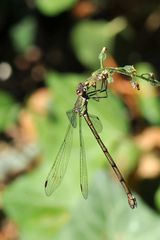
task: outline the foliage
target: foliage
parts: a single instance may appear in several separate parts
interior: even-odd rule
[[[74,181],[70,181],[57,192],[53,198],[46,198],[41,190],[42,186],[42,181],[40,181],[40,175],[45,171],[41,168],[37,173],[30,176],[24,177],[16,183],[6,192],[5,199],[6,210],[9,215],[20,226],[21,240],[32,239],[60,239],[99,239],[102,237],[106,239],[116,239],[123,236],[123,239],[129,240],[134,238],[141,239],[150,239],[154,234],[154,239],[158,239],[160,231],[159,228],[160,221],[154,212],[148,209],[138,196],[138,210],[133,210],[129,209],[122,191],[117,183],[110,178],[105,172],[100,172],[95,176],[90,188],[89,200],[80,200],[80,196],[75,195],[76,188],[73,188]],[[66,189],[69,194],[66,195]],[[144,232],[144,226],[146,230]],[[75,209],[71,211],[70,209]]]
[[[139,107],[142,113],[142,114],[150,123],[155,124],[160,124],[160,109],[159,98],[160,97],[156,96],[156,90],[154,87],[150,87],[148,84],[148,83],[143,82],[142,84],[143,88],[143,93],[139,94],[138,100],[139,102]],[[136,67],[137,71],[142,72],[148,71],[152,71],[153,69],[151,65],[150,64],[141,62],[142,63],[137,64]]]
[[[120,17],[117,18],[109,22],[105,21],[100,21],[86,20],[79,23],[73,28],[71,36],[71,39],[75,53],[76,53],[79,60],[86,66],[94,70],[96,69],[98,65],[98,61],[97,57],[99,53],[101,50],[102,46],[107,46],[107,49],[108,47],[110,53],[112,53],[114,48],[115,39],[118,33],[125,29],[127,27],[127,23],[124,18]]]
[[[65,10],[66,10],[70,8],[75,4],[76,0],[62,0],[64,1],[54,0],[55,1],[51,0],[36,0],[36,5],[39,10],[44,14],[50,16],[56,15],[59,14]]]
[[[25,18],[20,22],[14,26],[12,28],[10,32],[10,36],[11,36],[14,47],[16,51],[20,53],[24,53],[26,50],[34,45],[34,42],[36,34],[36,21],[35,19],[31,17],[26,17],[28,18]]]
[[[157,15],[157,6],[150,2],[146,3],[135,3],[131,7],[129,2],[121,3],[121,7],[116,1],[111,4],[104,1],[49,0],[23,1],[12,0],[8,1],[2,0],[0,4],[1,62],[7,62],[12,70],[12,75],[8,80],[1,79],[1,67],[0,72],[0,132],[2,139],[0,143],[1,180],[0,185],[4,187],[1,199],[2,204],[1,209],[5,216],[1,216],[1,234],[5,225],[6,219],[15,223],[21,240],[80,239],[121,239],[158,240],[160,235],[160,222],[156,212],[160,207],[160,189],[156,187],[153,191],[148,186],[146,196],[142,195],[139,182],[143,181],[144,175],[139,174],[139,167],[142,163],[142,157],[149,152],[159,152],[159,143],[151,138],[147,139],[154,148],[143,149],[136,139],[141,136],[144,130],[154,128],[158,131],[160,123],[160,111],[159,90],[145,81],[149,75],[142,75],[147,72],[156,72],[158,80],[159,58],[159,38],[157,34],[157,21],[154,20]],[[101,67],[110,70],[110,83],[108,91],[108,98],[98,102],[90,100],[89,105],[89,113],[99,116],[103,125],[102,138],[125,177],[138,192],[137,196],[138,208],[132,211],[128,206],[127,200],[121,186],[113,177],[112,172],[107,163],[88,127],[83,123],[83,133],[85,142],[89,180],[89,197],[87,201],[82,199],[79,184],[79,143],[78,130],[74,129],[74,138],[71,157],[67,171],[62,184],[50,198],[45,195],[44,184],[47,174],[52,165],[58,149],[64,137],[68,122],[65,112],[73,108],[76,98],[76,90],[79,82],[89,81],[92,72],[99,68],[98,55],[103,46],[107,47],[108,59],[102,56]],[[29,101],[39,89],[46,89],[48,101],[44,113],[40,106],[40,113]],[[130,78],[122,79],[123,75],[132,74],[136,68],[136,83],[140,83],[140,91],[134,90],[128,83]],[[36,143],[34,138],[30,145],[23,142],[30,126],[37,135]],[[27,131],[22,123],[22,112],[26,112],[32,121],[28,123],[28,119],[25,114],[23,119],[27,125]],[[4,141],[14,150],[3,155],[7,150],[3,148]],[[28,165],[36,155],[37,159],[35,167]],[[23,166],[23,171],[30,171],[19,176],[19,166]],[[36,103],[41,104],[45,100],[41,97],[36,99]],[[120,77],[112,73],[113,68],[120,73]],[[8,174],[9,166],[14,172],[13,176]],[[149,202],[152,193],[154,204]],[[23,152],[19,148],[19,143],[23,145]],[[16,239],[11,232],[11,239]],[[36,148],[30,150],[29,146],[33,146]],[[18,177],[13,181],[14,176]],[[141,196],[146,201],[142,201]],[[154,211],[150,209],[154,206]]]
[[[5,130],[7,130],[16,120],[18,116],[19,112],[19,106],[11,96],[7,93],[3,91],[0,91],[0,123],[0,131]]]
[[[63,138],[68,119],[65,115],[65,111],[69,105],[72,107],[73,101],[75,97],[74,89],[76,88],[78,81],[82,81],[85,77],[80,75],[72,74],[62,74],[54,72],[48,75],[46,79],[49,89],[57,96],[52,106],[51,113],[54,109],[55,116],[49,115],[48,118],[34,114],[34,116],[39,134],[40,143],[43,149],[44,163],[34,172],[18,179],[11,186],[6,189],[4,199],[4,206],[7,213],[19,226],[22,240],[33,239],[51,239],[56,237],[56,239],[73,239],[78,238],[91,239],[99,239],[99,236],[116,239],[118,235],[123,235],[125,239],[131,239],[130,234],[136,235],[140,239],[149,239],[152,234],[144,231],[140,226],[143,225],[147,226],[152,224],[152,229],[155,233],[155,238],[158,237],[159,231],[158,225],[159,221],[152,211],[149,211],[138,198],[138,209],[133,212],[129,209],[119,185],[111,181],[111,177],[105,177],[104,173],[98,174],[89,190],[89,200],[80,202],[81,195],[79,187],[79,166],[78,143],[78,136],[74,134],[74,145],[72,151],[72,155],[66,176],[60,188],[56,191],[52,197],[47,198],[44,193],[44,177],[53,162],[57,149]],[[113,156],[116,156],[129,166],[126,166],[127,172],[131,171],[135,166],[135,161],[138,157],[138,153],[131,137],[130,138],[131,147],[124,147],[122,152],[115,148],[111,148],[115,141],[120,142],[122,146],[126,145],[126,139],[130,134],[130,126],[127,113],[122,102],[116,95],[109,93],[108,101],[102,101],[99,108],[99,103],[93,102],[89,108],[90,112],[98,115],[104,124],[104,128],[102,134],[103,139],[112,150]],[[97,169],[106,165],[100,151],[86,126],[84,126],[84,132],[85,140],[90,139],[89,141],[85,141],[87,152],[87,160],[90,180],[96,176]],[[121,219],[119,227],[115,229],[118,219]],[[128,226],[125,224],[130,218]]]

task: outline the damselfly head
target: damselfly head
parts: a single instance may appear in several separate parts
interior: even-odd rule
[[[76,91],[76,93],[78,96],[82,96],[86,93],[87,89],[87,87],[85,83],[80,83]]]

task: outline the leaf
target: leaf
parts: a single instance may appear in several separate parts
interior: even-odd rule
[[[10,127],[16,120],[18,116],[19,110],[19,106],[10,95],[3,91],[0,91],[0,131],[3,131]]]
[[[93,101],[91,103],[90,101],[89,110],[92,114],[93,113],[98,116],[101,121],[103,125],[103,129],[102,136],[104,132],[106,136],[107,135],[108,135],[112,138],[113,136],[113,138],[127,134],[129,132],[130,126],[127,112],[120,98],[115,94],[110,91],[109,93],[108,91],[108,98],[101,100],[101,103]]]
[[[155,195],[155,202],[158,209],[160,210],[160,187],[159,187]]]
[[[150,85],[149,83],[142,80],[140,83],[141,92],[140,90],[138,93],[138,101],[140,110],[142,114],[150,123],[155,124],[159,124],[160,122],[160,104],[159,97],[156,91],[156,88]],[[149,72],[153,72],[152,66],[150,64],[146,63],[140,63],[136,65],[137,72],[141,74],[142,73]]]
[[[109,53],[113,51],[114,47],[114,41],[117,34],[126,28],[127,24],[124,18],[120,17],[119,17],[109,22],[105,21],[103,21],[85,20],[79,23],[74,27],[71,35],[71,39],[73,47],[79,61],[87,67],[88,67],[94,70],[99,66],[99,63],[98,56],[102,48],[102,47],[106,46],[109,51]]]
[[[6,190],[4,197],[4,207],[5,211],[10,218],[19,226],[20,234],[20,239],[24,240],[33,239],[31,240],[37,239],[41,240],[46,239],[51,239],[51,236],[53,236],[63,224],[67,222],[69,217],[69,201],[64,197],[63,193],[57,198],[49,198],[45,195],[44,190],[44,178],[46,169],[43,165],[43,170],[41,167],[39,170],[18,179]]]
[[[68,240],[82,240],[80,239],[87,240],[110,239],[117,240],[115,239],[132,240],[136,239],[141,240],[159,239],[160,231],[159,224],[160,226],[160,220],[156,214],[152,211],[137,197],[138,204],[138,208],[133,210],[128,207],[127,199],[120,188],[119,184],[115,183],[108,174],[103,172],[99,172],[96,176],[92,184],[90,193],[89,198],[86,202],[83,201],[78,204],[69,223],[65,226],[59,234],[56,239],[59,240],[65,239]]]
[[[15,181],[11,185],[6,188],[4,196],[4,208],[6,213],[18,226],[20,230],[20,239],[25,240],[31,239],[34,240],[44,240],[56,239],[70,219],[75,206],[79,206],[79,202],[82,197],[80,190],[79,143],[78,128],[74,130],[74,138],[71,156],[65,176],[62,183],[52,196],[48,197],[45,195],[44,184],[48,173],[53,163],[59,148],[63,140],[66,129],[69,122],[65,113],[67,109],[72,109],[77,98],[75,90],[79,82],[85,81],[85,76],[76,74],[63,74],[52,72],[46,76],[46,82],[54,98],[50,108],[52,114],[47,116],[33,114],[38,131],[39,141],[43,154],[42,156],[44,163],[32,173],[23,176]],[[103,125],[102,137],[106,145],[111,146],[115,140],[120,142],[123,136],[127,135],[129,131],[128,115],[122,103],[118,97],[113,94],[109,94],[109,98],[99,103],[93,101],[89,103],[89,112],[100,117]],[[95,139],[87,125],[82,120],[83,133],[86,149],[89,183],[98,168],[105,166],[105,158]],[[99,210],[94,217],[95,221],[98,222],[98,229],[103,223],[103,213],[109,210],[110,205],[106,203],[105,194],[107,193],[110,200],[110,204],[112,204],[114,197],[112,199],[112,191],[114,192],[113,186],[109,187],[109,183],[105,184],[103,206],[100,200],[99,192],[103,183],[104,179],[100,177],[100,183],[97,190],[97,182],[95,185],[95,191],[94,196],[95,200],[92,204],[96,204]],[[87,224],[84,229],[90,237],[91,226]],[[92,213],[89,211],[86,218],[90,217],[89,221],[92,221],[93,217]],[[125,207],[120,206],[123,212],[128,207],[125,199]],[[84,205],[88,204],[88,199],[86,202],[83,200]],[[105,205],[107,209],[100,209]],[[89,199],[91,198],[90,193],[89,187]],[[117,195],[115,201],[117,201]]]
[[[142,113],[149,122],[153,124],[160,124],[160,103],[159,98],[158,96],[152,97],[147,97],[143,96],[140,100],[139,98],[139,105]]]
[[[53,16],[59,14],[64,11],[69,9],[78,1],[76,0],[60,0],[62,1],[56,0],[36,0],[36,5],[40,12],[48,16]]]
[[[113,143],[113,148],[111,148],[112,152],[114,153],[113,156],[113,157],[118,160],[116,161],[118,166],[120,167],[121,171],[127,174],[129,174],[137,165],[138,160],[140,156],[140,151],[134,142],[132,138],[125,137],[123,138],[122,136],[121,141],[120,143],[119,139],[117,143],[116,140],[114,145]]]
[[[19,22],[19,23],[12,27],[10,31],[10,35],[15,49],[16,49],[16,51],[20,53],[24,53],[27,49],[33,45],[34,45],[34,41],[36,36],[37,25],[36,20],[32,17],[27,17],[23,19]]]
[[[88,109],[89,113],[98,116],[103,126],[103,130],[101,134],[102,138],[107,145],[110,145],[114,143],[114,141],[118,142],[119,141],[121,142],[122,137],[128,134],[130,130],[130,126],[127,112],[124,106],[119,97],[114,94],[110,92],[109,93],[108,99],[104,99],[99,102],[92,100],[89,103]],[[55,96],[56,94],[56,99],[53,104],[54,111],[57,115],[58,120],[59,120],[62,127],[64,124],[67,126],[68,120],[65,115],[66,110],[72,109],[76,100],[76,95],[75,90],[79,82],[84,82],[86,77],[82,75],[71,74],[67,74],[63,75],[55,72],[48,74],[47,81],[48,85],[51,91]],[[91,148],[93,144],[97,145],[86,123],[83,123],[85,129],[84,134],[85,139],[91,138],[93,141],[87,141],[88,147]],[[61,126],[59,133],[63,131]],[[98,157],[99,151],[95,153]]]

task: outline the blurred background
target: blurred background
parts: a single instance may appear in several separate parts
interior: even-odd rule
[[[134,65],[138,73],[153,72],[159,80],[160,58],[160,5],[158,0],[145,0],[141,1],[89,0],[1,0],[0,5],[0,240],[48,240],[52,239],[59,240],[95,240],[103,239],[110,240],[130,240],[134,239],[143,240],[158,240],[160,236],[160,220],[159,216],[160,202],[160,88],[156,88],[140,79],[140,91],[134,90],[124,77],[116,75],[108,91],[108,98],[99,102],[90,101],[89,112],[96,115],[101,119],[103,126],[102,138],[137,198],[138,208],[134,210],[130,210],[124,192],[114,175],[100,149],[85,123],[83,129],[86,150],[89,181],[89,196],[87,201],[82,198],[79,185],[79,147],[78,130],[74,131],[74,140],[71,157],[66,174],[61,185],[52,196],[46,197],[44,189],[44,182],[64,137],[68,122],[65,112],[73,108],[76,97],[75,91],[79,82],[83,82],[89,77],[91,73],[99,68],[98,56],[103,46],[107,46],[108,52],[105,66],[115,66]]]

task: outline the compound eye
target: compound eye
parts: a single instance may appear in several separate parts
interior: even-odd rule
[[[83,89],[83,91],[86,92],[87,90],[87,88],[84,84]]]

